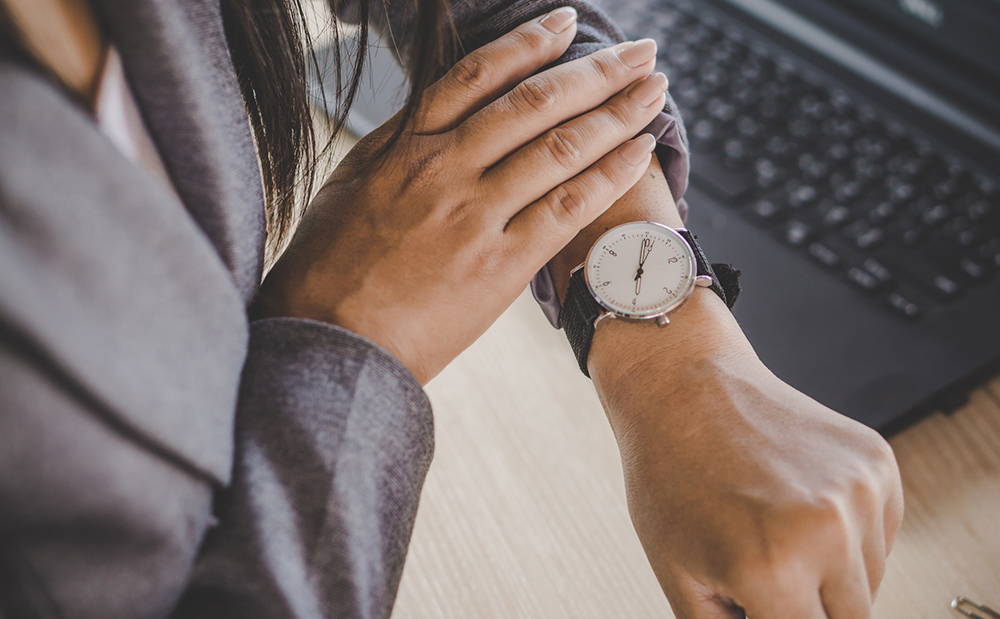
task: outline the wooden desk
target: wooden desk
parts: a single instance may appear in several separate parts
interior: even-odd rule
[[[424,492],[394,615],[394,619],[506,617],[559,618],[672,617],[635,534],[626,511],[621,468],[614,439],[592,386],[578,369],[561,332],[551,329],[526,293],[482,338],[427,387],[435,408],[437,449]],[[959,618],[947,605],[959,593],[1000,608],[1000,377],[974,393],[968,406],[951,416],[933,415],[892,439],[901,468],[907,501],[906,515],[880,591],[875,617],[887,619]]]

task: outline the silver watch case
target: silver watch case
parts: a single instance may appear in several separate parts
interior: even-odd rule
[[[584,279],[589,293],[604,311],[595,318],[594,323],[595,330],[603,323],[616,318],[632,321],[655,321],[660,328],[669,325],[669,314],[681,307],[691,296],[697,287],[710,287],[713,283],[713,279],[706,275],[697,275],[697,263],[693,249],[684,237],[677,230],[656,222],[644,221],[642,222],[629,222],[613,228],[598,238],[589,251],[586,260],[571,271],[571,278],[579,269],[584,269]],[[638,223],[652,224],[675,236],[686,250],[691,272],[695,274],[688,286],[675,301],[666,306],[641,315],[631,314],[619,311],[609,306],[599,295],[589,281],[588,272],[584,267],[589,263],[596,248],[601,245],[604,239],[616,232],[619,228]]]

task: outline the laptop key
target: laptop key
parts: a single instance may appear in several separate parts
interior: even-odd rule
[[[751,208],[750,211],[754,219],[764,223],[774,221],[780,219],[784,212],[784,208],[771,199],[760,199],[755,202]]]
[[[784,181],[788,174],[786,169],[776,164],[773,160],[766,158],[760,158],[755,162],[756,184],[760,189],[766,189],[775,186]]]
[[[849,222],[851,215],[851,211],[844,206],[840,205],[831,208],[824,216],[822,221],[825,226],[829,228],[835,228]]]
[[[688,77],[680,80],[672,91],[676,101],[680,106],[689,110],[697,110],[704,102],[706,98],[706,94],[700,87],[696,79]]]
[[[973,178],[973,182],[980,192],[987,196],[992,196],[998,192],[996,180],[983,174],[976,174]]]
[[[866,259],[862,266],[867,272],[880,281],[884,283],[890,282],[893,278],[892,273],[888,268],[878,261],[874,259]]]
[[[732,85],[730,89],[731,99],[741,113],[759,102],[759,95],[757,89],[748,82],[741,80],[737,80]]]
[[[965,287],[945,266],[939,266],[940,262],[930,251],[923,255],[918,255],[894,246],[890,246],[881,251],[886,261],[891,264],[899,275],[917,284],[926,292],[944,301],[954,300],[964,292]]]
[[[1000,266],[1000,238],[994,238],[985,242],[978,250],[978,256],[987,261],[994,261],[999,268]]]
[[[736,69],[736,74],[742,79],[751,84],[759,84],[769,75],[769,69],[765,61],[755,55],[752,55]]]
[[[841,257],[833,250],[819,242],[814,242],[809,245],[808,250],[809,255],[827,267],[835,270],[841,263]]]
[[[792,208],[799,209],[814,203],[819,195],[815,187],[808,185],[800,185],[789,191],[787,197],[788,203]]]
[[[888,221],[893,218],[896,213],[896,206],[890,202],[881,202],[867,213],[869,218],[873,223],[879,224]]]
[[[975,246],[981,239],[983,235],[983,229],[975,226],[973,226],[960,232],[955,237],[955,241],[961,248],[970,248]]]
[[[877,162],[882,160],[891,152],[892,148],[889,141],[874,133],[869,133],[859,138],[854,142],[853,146],[856,153],[861,156],[872,162]]]
[[[874,248],[881,244],[885,237],[884,231],[880,228],[874,227],[865,220],[861,219],[844,229],[844,233],[857,249],[869,250]]]
[[[921,213],[921,219],[924,225],[931,227],[938,225],[947,219],[951,214],[950,208],[943,204],[938,204]]]
[[[765,149],[767,153],[777,160],[784,162],[789,162],[796,159],[800,151],[800,147],[796,142],[781,135],[773,135],[765,144]]]
[[[966,211],[969,218],[974,221],[978,221],[989,218],[990,216],[994,214],[995,210],[992,204],[985,200],[981,200],[975,202],[968,207]]]
[[[912,320],[920,317],[921,311],[917,305],[899,293],[893,293],[888,296],[888,302],[891,308],[904,317]]]
[[[952,298],[961,293],[962,289],[961,285],[949,276],[943,275],[938,275],[934,277],[933,282],[934,286],[939,293],[946,298]]]
[[[979,282],[985,280],[989,273],[987,264],[984,264],[968,258],[963,258],[959,263],[959,268],[962,272],[964,274],[974,281]]]
[[[705,108],[706,114],[720,123],[725,124],[731,122],[736,118],[737,110],[733,104],[719,97],[713,97],[707,101]]]
[[[804,153],[798,159],[798,167],[806,178],[812,182],[822,181],[828,177],[830,170],[829,164],[823,159],[818,157],[811,153]]]
[[[814,230],[804,222],[796,220],[792,220],[787,223],[784,229],[783,237],[786,243],[794,247],[802,246],[814,236]]]
[[[843,115],[838,115],[825,120],[822,125],[823,134],[836,138],[846,151],[838,159],[842,161],[849,157],[851,150],[845,143],[848,143],[859,135],[860,128],[857,122]]]
[[[689,133],[691,150],[697,152],[714,152],[717,148],[721,140],[717,123],[711,119],[701,118],[694,122],[691,127]]]
[[[857,267],[853,267],[848,270],[847,276],[849,281],[867,292],[874,292],[882,286],[882,282],[866,271]]]
[[[854,241],[857,247],[864,250],[872,249],[882,242],[884,238],[884,232],[879,228],[872,228],[854,237]]]
[[[971,223],[967,217],[959,216],[950,220],[941,228],[941,232],[947,237],[952,239],[956,238],[971,227]]]
[[[725,158],[726,166],[731,169],[737,170],[746,168],[749,164],[747,156],[749,149],[743,140],[736,138],[730,138],[724,142],[722,148]]]
[[[736,123],[736,129],[741,137],[754,143],[758,143],[766,137],[767,127],[750,116],[741,116]]]
[[[697,74],[700,79],[700,85],[704,92],[709,93],[713,93],[729,83],[730,78],[728,73],[720,66],[713,64],[703,65]]]

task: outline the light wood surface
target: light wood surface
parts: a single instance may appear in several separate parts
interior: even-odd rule
[[[435,413],[437,451],[424,490],[393,619],[506,617],[639,618],[672,616],[633,531],[625,505],[621,468],[615,443],[591,383],[578,370],[562,333],[551,328],[526,292],[487,333],[428,386]],[[905,520],[890,559],[874,613],[880,619],[959,618],[948,606],[953,596],[964,595],[1000,608],[1000,377],[975,392],[967,406],[951,416],[933,415],[891,439],[901,466],[907,503]]]

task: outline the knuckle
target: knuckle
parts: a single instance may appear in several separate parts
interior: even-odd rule
[[[893,449],[887,440],[873,430],[868,430],[867,435],[868,440],[863,442],[867,463],[862,473],[863,481],[855,490],[870,495],[876,496],[900,484],[898,467]]]
[[[543,51],[547,46],[545,41],[551,37],[544,36],[542,32],[533,21],[527,24],[513,30],[508,35],[514,45],[521,49],[526,48],[530,51]]]
[[[570,168],[581,159],[582,155],[580,148],[576,143],[578,139],[574,131],[564,128],[556,128],[545,134],[542,139],[542,144],[545,151],[550,158],[564,168]]]
[[[542,112],[549,112],[555,105],[557,97],[555,86],[552,81],[541,76],[535,76],[519,83],[507,96],[516,110],[523,113]]]
[[[897,463],[894,451],[890,443],[881,436],[876,433],[874,449],[876,463],[886,472],[892,474],[896,474],[897,468]]]
[[[495,278],[496,274],[501,273],[505,270],[507,259],[507,255],[501,248],[493,247],[481,248],[476,254],[475,261],[475,272],[478,276],[488,281],[495,282]]]
[[[729,576],[730,580],[738,589],[750,591],[769,590],[774,594],[781,592],[795,589],[794,583],[798,576],[798,571],[793,568],[795,564],[794,558],[783,553],[770,552],[772,553],[745,556],[740,563],[732,568]]]
[[[600,195],[613,193],[622,183],[623,179],[623,171],[621,166],[609,166],[601,165],[593,169],[593,182],[597,185],[596,190]]]
[[[407,193],[418,192],[437,185],[446,167],[447,150],[439,144],[412,154],[408,159],[405,168],[405,175],[399,186],[397,198]]]
[[[597,74],[598,77],[606,82],[611,83],[615,82],[620,73],[621,62],[617,60],[617,56],[612,53],[595,53],[588,57],[593,71]]]
[[[448,227],[453,229],[461,227],[469,221],[478,211],[475,201],[467,199],[460,199],[454,204],[450,205],[447,215]]]
[[[587,207],[587,203],[582,189],[576,183],[564,183],[555,189],[551,194],[550,203],[551,211],[557,220],[564,221],[576,221],[580,219],[586,211]]]
[[[845,561],[851,555],[852,533],[851,519],[847,509],[841,501],[831,497],[824,497],[815,501],[813,508],[817,533],[821,538],[827,551]]]
[[[485,91],[487,87],[489,72],[489,64],[484,55],[478,52],[474,52],[462,58],[454,65],[452,70],[453,78],[458,84],[467,89],[476,93]]]
[[[605,111],[606,120],[612,125],[612,132],[625,131],[630,129],[631,125],[637,114],[638,109],[631,99],[626,96],[621,98],[613,104],[608,105]]]
[[[883,473],[879,470],[870,470],[856,476],[851,482],[849,490],[852,508],[859,511],[866,517],[875,517],[883,507],[881,497],[884,494],[882,490],[883,485],[882,481]]]

